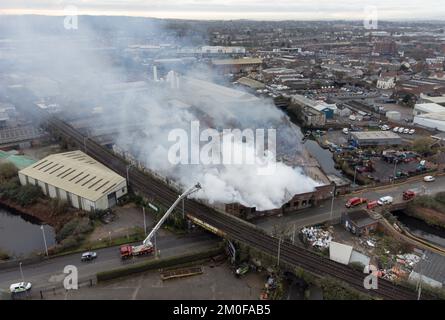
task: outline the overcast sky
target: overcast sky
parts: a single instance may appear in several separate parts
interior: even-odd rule
[[[445,19],[445,6],[442,0],[0,0],[0,14],[30,14],[63,15],[66,6],[75,6],[80,14],[105,15],[122,15],[167,18],[194,19],[255,19],[278,20],[291,19],[304,20],[341,19],[364,19],[366,6],[376,6],[379,19],[403,20],[414,19]]]

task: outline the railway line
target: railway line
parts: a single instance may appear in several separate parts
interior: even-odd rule
[[[364,288],[363,282],[366,275],[349,267],[330,260],[306,249],[293,245],[287,241],[282,241],[267,234],[261,229],[236,217],[224,213],[208,207],[198,201],[187,199],[184,207],[187,215],[195,217],[212,227],[217,229],[229,239],[241,242],[255,249],[276,257],[280,249],[280,262],[295,267],[299,267],[319,276],[328,276],[347,283],[351,287],[361,292],[385,299],[395,299],[399,300],[416,299],[415,293],[408,289],[394,284],[384,279],[379,279],[377,290],[368,290]],[[107,149],[90,139],[84,136],[65,122],[35,107],[31,107],[33,112],[27,108],[28,112],[41,119],[48,129],[61,135],[74,143],[89,155],[123,176],[126,176],[127,165],[125,161]],[[153,199],[166,208],[177,199],[178,192],[164,183],[139,171],[133,169],[128,172],[130,180],[131,187],[147,197]]]

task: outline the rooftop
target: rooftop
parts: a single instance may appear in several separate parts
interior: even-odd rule
[[[375,223],[376,220],[370,217],[368,213],[364,210],[357,210],[359,211],[354,211],[346,213],[350,220],[359,227],[362,227]]]
[[[351,135],[358,139],[400,139],[399,135],[391,131],[368,131],[366,132],[351,132]]]
[[[105,195],[114,187],[126,181],[125,179],[81,151],[80,150],[51,155],[28,167],[18,172],[58,188],[62,189],[91,201],[96,201]]]
[[[425,256],[425,260],[420,260],[420,262],[416,264],[414,271],[419,273],[421,269],[422,275],[435,280],[445,285],[445,257],[435,253],[430,252],[426,252]]]
[[[253,64],[260,64],[262,63],[262,59],[258,58],[243,58],[239,59],[213,59],[212,62],[213,65],[234,65]]]

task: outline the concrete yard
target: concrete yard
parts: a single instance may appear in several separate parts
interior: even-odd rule
[[[258,273],[251,272],[240,278],[235,277],[228,263],[224,263],[216,266],[209,263],[203,266],[203,274],[179,279],[162,281],[158,271],[152,271],[128,277],[105,282],[92,287],[85,287],[70,291],[58,291],[55,295],[52,293],[46,295],[44,299],[53,300],[80,300],[84,299],[91,300],[113,299],[126,300],[163,300],[170,299],[197,300],[201,299],[224,300],[240,299],[247,300],[258,300],[262,289],[266,280],[264,276]]]

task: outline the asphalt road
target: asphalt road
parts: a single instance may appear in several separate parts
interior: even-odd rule
[[[260,218],[254,221],[253,223],[271,233],[277,230],[281,230],[290,233],[305,226],[312,225],[329,221],[332,200],[324,200],[319,206],[298,211],[280,217],[276,216]],[[434,194],[445,190],[445,176],[436,177],[436,182],[426,182],[422,181],[412,182],[407,182],[401,185],[389,186],[383,189],[365,191],[358,194],[342,196],[338,198],[334,199],[333,211],[332,215],[333,219],[340,218],[342,213],[346,210],[345,205],[348,199],[356,196],[366,198],[370,200],[377,200],[381,197],[388,195],[394,197],[394,203],[398,203],[403,201],[402,196],[403,191],[411,189],[425,190],[425,194]]]
[[[151,259],[154,259],[154,255],[143,256],[124,261],[120,259],[118,247],[112,247],[96,250],[98,256],[95,260],[88,262],[80,262],[81,253],[53,258],[42,262],[30,265],[22,266],[23,274],[26,282],[31,282],[33,285],[33,292],[42,288],[46,289],[56,286],[61,286],[66,275],[63,271],[66,265],[75,265],[78,269],[79,282],[94,277],[97,272],[117,268],[125,265],[132,264]],[[157,237],[157,245],[161,258],[169,257],[215,246],[219,240],[218,237],[212,235],[204,232],[199,231],[183,236],[169,236]],[[21,276],[19,267],[4,270],[0,270],[0,289],[8,290],[11,283],[21,282]]]

